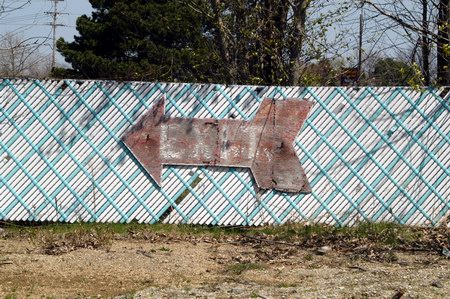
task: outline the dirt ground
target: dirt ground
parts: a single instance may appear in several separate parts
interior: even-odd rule
[[[0,298],[194,298],[450,298],[450,260],[437,254],[418,251],[391,251],[385,254],[379,252],[373,254],[384,258],[370,258],[370,252],[364,257],[351,252],[332,250],[318,255],[317,248],[303,249],[287,244],[256,242],[237,242],[233,239],[218,240],[210,238],[187,240],[165,238],[159,239],[114,239],[106,249],[79,249],[59,254],[44,254],[36,242],[16,239],[0,239]]]

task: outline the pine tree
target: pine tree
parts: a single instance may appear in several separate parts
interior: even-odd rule
[[[176,0],[89,0],[94,10],[91,17],[84,15],[78,18],[77,23],[78,34],[73,42],[67,42],[63,39],[58,40],[57,49],[72,66],[73,70],[66,74],[86,78],[124,80],[209,82],[214,80],[217,76],[218,69],[215,65],[218,57],[212,49],[213,43],[205,32],[205,21],[201,14]],[[61,70],[55,70],[53,74],[65,76]]]

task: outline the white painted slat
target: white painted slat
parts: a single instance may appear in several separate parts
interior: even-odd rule
[[[83,98],[93,111],[102,111],[98,119],[82,103],[69,118],[81,131],[86,128],[85,137],[69,145],[69,141],[80,134],[53,103],[40,116],[47,126],[54,129],[55,138],[36,120],[30,129],[22,126],[32,114],[9,86],[0,89],[1,109],[9,109],[14,104],[20,104],[10,113],[32,142],[37,143],[45,136],[51,136],[39,149],[50,163],[62,152],[62,158],[52,166],[69,185],[64,184],[51,170],[37,182],[49,196],[61,185],[61,191],[56,194],[61,209],[69,213],[67,221],[92,220],[89,214],[78,201],[82,200],[95,213],[98,222],[114,222],[135,219],[139,222],[155,222],[143,203],[156,215],[161,214],[169,207],[173,210],[164,221],[171,223],[185,222],[203,224],[215,223],[214,218],[221,214],[218,225],[238,225],[247,224],[225,197],[224,193],[248,216],[252,213],[251,226],[276,222],[271,213],[278,218],[287,215],[282,221],[312,221],[336,224],[330,213],[348,225],[360,221],[361,215],[353,209],[356,204],[369,219],[376,221],[392,221],[393,217],[370,192],[362,199],[368,184],[376,189],[381,200],[393,199],[388,208],[400,218],[412,215],[406,221],[410,224],[427,224],[426,219],[401,192],[398,198],[392,198],[401,185],[414,201],[423,197],[429,190],[424,180],[435,189],[420,206],[435,221],[440,221],[448,211],[441,198],[449,198],[450,183],[443,168],[438,166],[437,161],[446,167],[450,167],[450,151],[447,141],[435,148],[450,132],[448,108],[442,113],[420,139],[423,145],[412,143],[409,134],[414,134],[429,123],[420,112],[414,111],[402,121],[403,128],[392,118],[391,113],[399,119],[411,109],[411,102],[417,102],[421,94],[412,89],[378,88],[308,88],[286,87],[228,86],[131,82],[126,84],[106,81],[68,82]],[[233,174],[220,186],[221,192],[195,167],[165,167],[168,177],[164,179],[162,189],[154,188],[154,184],[130,158],[117,141],[132,123],[157,100],[164,95],[175,101],[181,111],[173,107],[165,112],[172,116],[191,115],[196,106],[198,111],[192,116],[201,118],[219,116],[241,119],[255,113],[264,97],[286,98],[299,97],[303,93],[307,99],[323,102],[330,99],[326,107],[332,116],[317,102],[311,113],[320,112],[311,121],[321,136],[307,126],[296,139],[322,167],[335,160],[325,175],[296,145],[296,150],[311,181],[320,176],[313,187],[314,195],[288,195],[305,219],[293,208],[285,196],[275,194],[266,204],[268,212],[244,186],[251,186],[253,178],[248,170],[237,170],[240,180]],[[22,170],[1,150],[0,173],[14,173],[5,185],[0,184],[2,210],[17,200],[8,188],[20,194],[28,185],[34,186],[22,197],[33,210],[42,205],[42,210],[35,220],[58,220],[60,215]],[[26,161],[22,161],[25,156],[34,151],[25,139],[21,137],[8,148],[34,178],[48,169],[47,162],[36,154]],[[374,94],[365,96],[356,106],[380,133],[386,134],[393,128],[398,128],[388,139],[398,151],[408,150],[402,157],[412,165],[413,170],[401,160],[390,170],[389,177],[375,185],[374,180],[382,173],[375,160],[386,170],[398,156],[378,135],[352,106],[355,100],[368,91]],[[81,102],[74,92],[61,81],[41,81],[40,83],[66,113]],[[32,80],[14,80],[10,82],[36,111],[49,102],[46,93]],[[194,189],[199,199],[190,194],[176,205],[190,219],[183,219],[168,200],[177,201],[176,195],[185,189],[183,181],[188,183],[194,173],[203,179]],[[428,118],[443,104],[430,92],[418,106]],[[16,204],[3,218],[10,220],[25,220],[32,216],[21,204]],[[95,172],[94,176],[100,190],[93,191],[93,183],[58,142],[62,142],[77,161]],[[0,133],[3,140],[9,140],[17,131],[10,123],[1,121]],[[355,167],[372,149],[383,145],[356,174],[348,167]],[[204,170],[217,182],[227,174],[227,169],[209,168]],[[364,127],[364,131],[358,139],[359,147],[349,134],[354,134]],[[130,218],[124,220],[111,203]],[[199,200],[211,191],[212,195],[200,205]],[[106,163],[113,163],[123,156],[123,162],[110,167]],[[245,116],[240,115],[230,102],[231,100]],[[342,127],[334,122],[332,115],[342,122]],[[420,169],[421,179],[416,176],[413,169]],[[323,144],[316,150],[312,150],[318,141]],[[386,104],[390,112],[386,111],[378,101]],[[74,172],[79,172],[72,180],[67,179]],[[96,146],[97,153],[84,138]],[[334,159],[339,151],[343,159]],[[409,184],[405,180],[410,176],[414,177]],[[371,118],[374,113],[379,113],[378,117]],[[431,157],[424,147],[432,151]],[[25,97],[26,90],[33,91]],[[381,208],[381,216],[375,216]],[[347,117],[340,117],[348,111]],[[85,127],[91,121],[92,127]],[[102,173],[108,173],[100,180]]]

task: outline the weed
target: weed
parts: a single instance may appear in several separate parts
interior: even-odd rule
[[[129,292],[119,297],[119,298],[124,299],[131,299],[135,298],[136,292],[137,291],[132,291],[130,292]]]
[[[4,238],[26,237],[39,244],[46,252],[58,254],[60,248],[67,247],[64,251],[70,251],[70,248],[97,248],[104,247],[114,238],[152,239],[157,238],[174,237],[189,238],[206,237],[220,240],[232,238],[241,239],[248,237],[252,237],[270,242],[293,243],[300,247],[309,248],[333,244],[333,248],[337,249],[352,248],[364,246],[383,246],[395,249],[419,248],[423,249],[438,250],[449,246],[450,240],[450,230],[447,226],[443,227],[429,228],[412,227],[393,223],[378,223],[362,222],[350,227],[339,227],[319,224],[301,223],[289,223],[277,226],[249,227],[225,227],[182,224],[178,225],[164,224],[160,223],[149,225],[134,222],[122,224],[84,223],[67,224],[59,223],[38,223],[34,222],[24,223],[10,223],[0,222],[5,229]]]
[[[277,284],[277,287],[284,288],[289,288],[298,286],[294,283],[290,283],[285,282]]]
[[[256,263],[247,262],[243,262],[241,263],[233,264],[229,266],[228,265],[227,272],[228,272],[235,275],[239,275],[246,271],[253,270],[259,270],[264,269],[264,266],[262,264]]]
[[[312,261],[313,259],[313,255],[310,253],[306,254],[304,257],[305,261]]]
[[[82,226],[72,231],[64,233],[60,233],[48,230],[37,231],[32,241],[38,247],[46,254],[53,255],[57,255],[83,248],[88,249],[104,249],[109,250],[112,242],[112,234],[108,230],[100,229],[88,229]]]

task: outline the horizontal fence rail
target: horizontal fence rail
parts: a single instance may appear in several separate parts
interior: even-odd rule
[[[307,221],[338,225],[350,225],[363,221],[382,221],[413,225],[436,225],[449,220],[450,196],[450,96],[448,88],[417,90],[400,87],[272,87],[207,85],[195,84],[57,80],[5,80],[0,80],[0,219],[14,221],[108,222],[179,223],[218,225],[257,225]],[[263,98],[301,98],[315,102],[309,117],[294,143],[299,159],[310,181],[313,192],[306,195],[256,189],[250,170],[242,168],[174,166],[164,166],[161,189],[121,141],[122,135],[161,97],[166,97],[166,114],[173,117],[232,119],[252,119]]]

